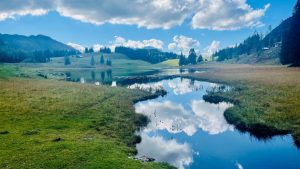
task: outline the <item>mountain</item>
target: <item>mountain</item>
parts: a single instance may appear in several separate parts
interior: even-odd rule
[[[42,35],[32,36],[14,35],[4,34],[0,34],[0,62],[6,62],[15,63],[24,61],[29,62],[45,62],[49,61],[51,57],[61,57],[66,55],[70,55],[74,54],[78,52],[77,50],[63,43],[57,41],[47,36]]]
[[[75,50],[75,49],[67,45],[57,41],[47,36],[41,35],[33,36],[14,35],[4,34],[0,34],[0,41],[5,45],[11,48],[12,48],[25,51],[43,51],[48,50],[52,51],[67,50]]]

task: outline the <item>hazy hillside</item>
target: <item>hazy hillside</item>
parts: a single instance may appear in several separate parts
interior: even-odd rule
[[[42,35],[32,36],[14,35],[4,34],[0,34],[0,46],[2,40],[2,45],[8,46],[15,49],[27,51],[41,51],[48,50],[52,51],[59,50],[73,50],[75,49],[71,47],[55,40],[47,36]]]
[[[0,34],[0,62],[9,62],[13,63],[25,61],[28,62],[45,62],[49,61],[51,57],[60,57],[77,53],[77,50],[67,45],[57,41],[47,36],[42,35],[32,36],[14,35],[4,34]]]

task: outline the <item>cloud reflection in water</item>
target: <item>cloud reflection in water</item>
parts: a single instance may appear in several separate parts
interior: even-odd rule
[[[186,143],[181,144],[179,143],[175,140],[166,140],[162,137],[161,136],[157,136],[151,137],[146,134],[142,134],[142,141],[141,143],[137,145],[138,152],[138,156],[142,156],[155,157],[156,161],[161,162],[167,162],[172,165],[177,167],[180,169],[184,169],[184,168],[192,163],[192,151],[188,144]]]
[[[147,89],[151,88],[154,89],[163,87],[168,93],[166,96],[161,98],[140,102],[135,105],[135,112],[146,115],[150,120],[150,122],[145,129],[141,132],[142,142],[137,145],[138,155],[141,156],[153,157],[160,162],[167,162],[179,168],[184,168],[193,162],[193,152],[188,143],[180,143],[175,139],[170,140],[157,133],[164,130],[172,134],[184,133],[187,136],[192,137],[200,130],[206,132],[211,135],[219,134],[228,131],[233,131],[233,126],[229,125],[226,121],[223,114],[226,109],[233,105],[224,102],[219,104],[213,104],[205,102],[202,97],[207,91],[220,87],[218,84],[208,83],[179,78],[171,80],[165,80],[160,82],[136,85],[129,86],[129,88],[138,88]]]

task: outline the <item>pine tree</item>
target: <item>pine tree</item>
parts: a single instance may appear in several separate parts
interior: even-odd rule
[[[100,60],[100,64],[104,64],[105,62],[103,54],[102,53]]]
[[[181,66],[185,65],[185,61],[186,59],[184,55],[183,55],[181,51],[181,55],[179,57],[179,66]]]
[[[64,59],[64,65],[70,65],[71,63],[69,56],[65,56]]]
[[[88,51],[88,53],[94,53],[94,49],[91,47]]]
[[[192,49],[190,49],[188,59],[188,64],[193,64],[194,66],[197,62],[196,63],[197,56],[195,51],[192,47]]]
[[[91,61],[91,66],[94,66],[95,64],[94,54],[93,56],[92,54]]]
[[[199,55],[198,60],[197,58],[197,63],[199,63],[203,62],[203,58],[202,55]]]
[[[112,61],[108,58],[107,57],[106,64],[108,66],[112,66]]]
[[[89,53],[89,50],[86,46],[85,48],[85,52],[83,53]]]

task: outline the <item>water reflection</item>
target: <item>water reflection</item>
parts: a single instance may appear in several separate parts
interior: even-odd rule
[[[176,139],[169,140],[165,137],[155,135],[160,131],[167,131],[168,133],[175,134],[183,133],[187,136],[192,137],[199,130],[204,131],[210,134],[218,134],[227,131],[233,131],[233,127],[227,123],[223,116],[223,112],[232,105],[226,103],[214,104],[208,103],[203,101],[202,97],[206,92],[207,90],[211,90],[218,85],[215,84],[205,83],[188,79],[177,78],[172,80],[164,80],[159,82],[146,84],[136,84],[129,86],[129,88],[152,89],[163,88],[168,91],[168,95],[166,97],[140,102],[135,105],[135,112],[147,115],[151,122],[141,131],[142,141],[137,147],[139,154],[137,155],[143,155],[155,158],[158,161],[168,162],[179,168],[184,168],[192,163],[192,154],[188,143],[178,143]]]
[[[201,83],[195,83],[194,80],[186,79],[181,79],[181,80],[178,84],[178,81],[169,81],[167,86],[171,88],[173,93],[176,95],[180,95],[189,93],[196,90],[196,91],[202,89],[203,89],[203,87]]]
[[[185,79],[177,78],[176,79],[164,80],[157,82],[130,85],[129,88],[150,89],[148,88],[159,89],[163,88],[169,93],[165,96],[135,104],[135,108],[136,112],[147,116],[150,120],[149,124],[139,132],[142,138],[142,142],[137,145],[138,156],[146,156],[152,158],[160,162],[167,162],[179,168],[208,168],[206,169],[217,168],[241,169],[244,168],[297,168],[300,164],[300,153],[292,146],[293,142],[291,137],[276,137],[268,142],[262,142],[253,138],[248,134],[242,134],[231,125],[227,123],[224,117],[224,111],[234,105],[223,102],[218,104],[207,103],[203,100],[203,96],[210,90],[229,90],[231,88],[216,84]],[[272,160],[272,165],[264,162]]]
[[[138,151],[139,149],[138,156],[142,156],[145,155],[149,157],[154,157],[158,160],[155,161],[164,162],[168,162],[168,163],[178,167],[180,169],[182,169],[191,164],[193,159],[192,158],[192,151],[188,144],[186,143],[179,143],[175,140],[174,139],[170,140],[166,140],[166,139],[160,136],[153,136],[151,137],[146,134],[143,134],[142,137],[143,141],[139,144],[137,146]]]
[[[198,127],[207,132],[210,134],[218,134],[230,130],[228,131],[233,131],[233,126],[228,124],[223,115],[225,110],[232,106],[233,105],[224,102],[217,104],[210,104],[202,100],[193,100],[191,104],[192,109],[195,114],[196,114],[196,118],[199,125]]]
[[[99,85],[102,84],[107,84],[111,85],[113,81],[112,70],[74,70],[72,71],[64,72],[66,81],[78,82],[83,83],[87,83]]]

